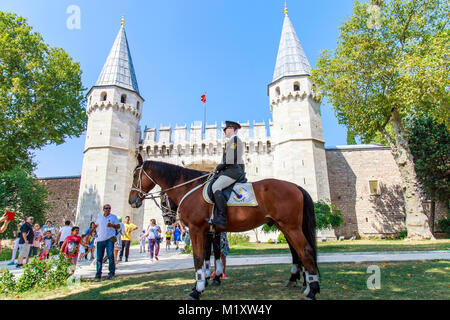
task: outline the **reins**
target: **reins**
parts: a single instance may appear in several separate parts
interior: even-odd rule
[[[164,190],[152,192],[144,192],[142,189],[142,171],[155,185],[159,185],[149,175],[143,168],[143,165],[142,165],[134,170],[140,169],[140,172],[138,182],[138,186],[133,186],[130,190],[139,192],[139,196],[148,199],[152,199],[160,210],[163,211],[163,207],[171,213],[173,213],[172,208],[166,207],[159,205],[155,199],[162,198],[164,194],[168,191],[181,187],[203,178],[208,177],[202,185],[209,181],[214,174],[214,172],[210,172],[206,174],[169,188]],[[190,191],[186,193],[182,200],[192,191],[191,189]],[[181,200],[180,203],[181,205]]]

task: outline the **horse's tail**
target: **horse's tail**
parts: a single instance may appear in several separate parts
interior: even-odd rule
[[[308,192],[301,187],[297,186],[302,193],[304,201],[303,202],[303,218],[302,229],[304,236],[305,234],[306,239],[311,247],[315,266],[319,273],[320,274],[317,262],[317,254],[316,231],[316,218],[314,210],[314,204],[312,199]]]

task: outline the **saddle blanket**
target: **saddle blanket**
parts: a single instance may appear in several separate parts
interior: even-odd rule
[[[236,183],[233,185],[233,189],[227,202],[227,206],[258,206],[258,204],[254,191],[253,187],[251,183]],[[214,202],[210,198],[208,194],[208,187],[212,181],[210,181],[204,185],[203,192],[202,192],[204,200],[208,203],[213,204]],[[225,190],[232,188],[231,187],[224,190],[224,193],[226,192]]]

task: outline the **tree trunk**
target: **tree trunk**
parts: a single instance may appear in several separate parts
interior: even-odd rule
[[[394,131],[395,143],[385,131],[384,133],[390,144],[394,158],[398,166],[400,172],[402,183],[402,187],[405,201],[406,221],[406,226],[408,233],[408,238],[413,239],[430,239],[434,238],[430,229],[429,219],[425,213],[422,201],[422,193],[418,183],[417,177],[414,166],[413,157],[408,144],[406,133],[402,124],[400,116],[397,111],[393,109],[391,119]]]
[[[430,226],[432,234],[434,234],[435,228],[435,218],[436,204],[434,200],[432,200],[430,204]]]

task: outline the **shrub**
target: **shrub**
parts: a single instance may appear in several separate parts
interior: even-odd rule
[[[182,253],[184,253],[189,254],[193,252],[191,245],[187,244],[186,244],[184,248],[183,250],[182,248]]]
[[[395,238],[398,239],[405,239],[407,237],[408,233],[406,229],[404,229],[397,233]]]
[[[281,233],[279,234],[277,239],[278,243],[287,243],[287,241],[283,233]]]
[[[42,260],[37,257],[32,258],[23,268],[23,274],[16,280],[13,274],[11,274],[9,270],[3,269],[0,274],[0,293],[2,294],[11,295],[17,293],[22,293],[30,290],[34,288],[53,288],[65,285],[67,280],[71,275],[70,268],[71,264],[71,260],[66,258],[63,254],[58,257],[52,257],[48,260]]]
[[[240,244],[249,243],[249,236],[247,235],[240,234],[236,233],[232,233],[228,235],[228,239],[229,245],[236,245]]]
[[[0,272],[0,293],[8,295],[8,294],[12,294],[15,292],[16,284],[14,276],[8,269],[2,269]]]
[[[449,217],[438,220],[438,224],[439,228],[443,231],[449,236],[450,236],[450,219]]]
[[[316,226],[317,230],[329,228],[336,228],[340,226],[343,222],[341,211],[337,209],[335,205],[332,204],[330,205],[324,202],[320,201],[314,204],[314,209],[316,216]]]

